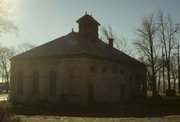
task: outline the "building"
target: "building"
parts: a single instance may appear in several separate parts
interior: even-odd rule
[[[59,103],[78,103],[82,104],[95,103],[116,103],[123,100],[134,97],[139,96],[146,96],[146,69],[145,65],[118,50],[113,47],[113,40],[109,40],[109,44],[104,43],[103,41],[98,38],[98,27],[101,25],[91,16],[87,14],[76,21],[79,25],[79,32],[75,32],[73,31],[66,35],[23,53],[19,55],[15,56],[11,59],[11,88],[10,97],[12,101],[17,102],[27,102],[31,103],[39,101],[47,101]]]

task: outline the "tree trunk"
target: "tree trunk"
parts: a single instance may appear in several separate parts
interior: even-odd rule
[[[175,76],[173,76],[174,82],[174,86],[173,87],[175,91],[176,88],[176,80]]]
[[[158,94],[160,91],[160,84],[161,74],[159,69],[159,74],[158,87]]]
[[[180,71],[177,72],[179,72],[178,79],[178,88],[180,94]]]
[[[170,70],[169,61],[168,59],[167,66],[167,70],[168,82],[168,90],[171,90],[171,86],[170,77]]]
[[[163,67],[163,91],[165,94],[166,90],[166,86],[165,77],[164,66]]]
[[[153,96],[156,96],[157,95],[156,84],[156,77],[155,68],[154,55],[153,46],[153,42],[151,38],[150,39],[149,41],[150,45],[151,59],[152,73],[153,86],[153,90],[152,93],[153,91]]]

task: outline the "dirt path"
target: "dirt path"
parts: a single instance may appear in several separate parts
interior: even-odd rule
[[[137,118],[132,117],[124,118],[125,117],[119,118],[106,118],[102,117],[104,118],[87,117],[75,117],[59,116],[22,116],[21,114],[20,118],[24,121],[22,122],[180,122],[180,115],[175,115],[160,117],[153,117]]]

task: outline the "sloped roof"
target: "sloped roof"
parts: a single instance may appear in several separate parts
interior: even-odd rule
[[[113,60],[116,60],[128,63],[131,63],[142,64],[142,63],[118,50],[114,48],[110,48],[109,45],[100,40],[90,40],[86,39],[78,33],[74,32],[72,32],[67,35],[54,40],[44,44],[38,47],[32,49],[28,51],[13,57],[12,60],[15,59],[23,58],[42,57],[64,56],[78,55],[97,56],[95,57],[105,58]]]
[[[96,21],[93,17],[87,14],[85,15],[76,21],[77,23],[86,22],[91,22],[99,26],[100,24],[100,23]]]

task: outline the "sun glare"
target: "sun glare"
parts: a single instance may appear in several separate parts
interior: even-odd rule
[[[0,0],[0,14],[5,14],[10,13],[8,14],[12,13],[10,14],[14,13],[13,6],[13,5],[16,0]]]

